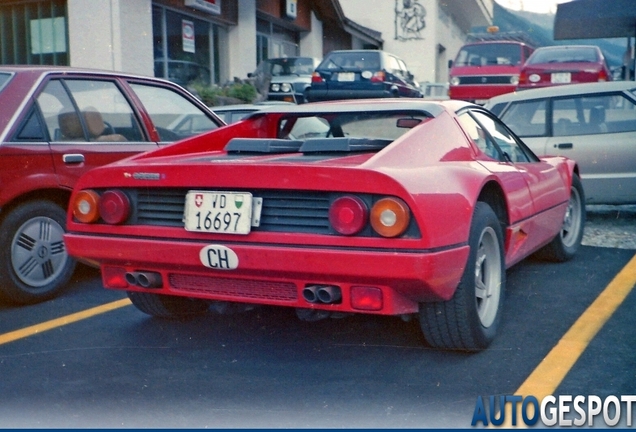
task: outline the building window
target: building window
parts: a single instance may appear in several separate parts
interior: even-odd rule
[[[264,60],[271,58],[288,57],[298,56],[300,51],[299,49],[298,36],[296,32],[274,24],[264,19],[259,18],[257,21],[257,64]]]
[[[219,82],[219,56],[217,28],[211,22],[159,6],[153,6],[153,22],[154,66],[155,76],[165,78],[184,86],[190,85],[194,83],[210,84]]]
[[[44,0],[29,2],[5,2],[0,7],[0,64],[28,64],[69,65],[66,0]]]

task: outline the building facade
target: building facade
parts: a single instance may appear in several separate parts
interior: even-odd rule
[[[418,79],[436,81],[444,79],[446,59],[457,51],[471,25],[481,25],[492,17],[492,0],[384,0],[371,2],[367,0],[0,0],[0,64],[46,64],[114,70],[165,77],[182,84],[198,81],[213,84],[222,84],[253,72],[260,61],[267,58],[301,55],[320,58],[333,49],[379,48],[388,50],[406,59]]]

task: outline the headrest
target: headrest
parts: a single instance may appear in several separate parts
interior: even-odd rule
[[[70,112],[64,112],[59,114],[58,117],[61,135],[66,139],[73,139],[84,138],[84,134],[78,115],[74,110]]]

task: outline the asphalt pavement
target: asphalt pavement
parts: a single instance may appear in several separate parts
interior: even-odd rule
[[[611,247],[623,249],[636,249],[636,205],[620,205],[616,206],[604,205],[589,205],[586,207],[587,213],[587,219],[582,244],[589,246]]]

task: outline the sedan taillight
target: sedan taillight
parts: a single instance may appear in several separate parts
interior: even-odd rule
[[[324,80],[320,74],[321,73],[315,72],[313,72],[311,78],[311,82],[314,83],[323,83],[324,81]]]

